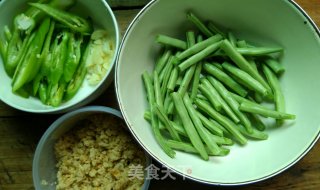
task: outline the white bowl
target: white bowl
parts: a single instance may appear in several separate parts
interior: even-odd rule
[[[247,184],[267,179],[280,173],[299,161],[312,147],[320,136],[320,74],[320,33],[317,27],[304,11],[293,1],[265,0],[243,0],[239,1],[229,0],[179,0],[173,1],[157,0],[151,2],[138,14],[129,27],[121,44],[117,59],[115,82],[118,101],[124,118],[132,133],[138,141],[152,157],[174,171],[191,179],[208,184],[225,185],[236,185]],[[160,47],[155,41],[156,34],[166,34],[170,36],[184,36],[186,29],[192,27],[186,18],[186,14],[190,9],[201,18],[210,19],[219,26],[231,29],[238,37],[260,45],[276,45],[284,47],[284,54],[281,60],[287,70],[281,80],[281,85],[285,96],[287,112],[296,114],[296,120],[276,129],[266,129],[270,139],[263,141],[250,141],[244,147],[236,145],[231,147],[230,154],[225,157],[211,157],[209,161],[204,161],[198,156],[177,151],[176,157],[172,159],[165,154],[157,143],[148,122],[144,120],[143,115],[148,105],[145,91],[141,76],[145,70],[152,70]]]
[[[0,78],[1,82],[0,95],[0,99],[5,103],[17,109],[28,112],[39,113],[53,113],[64,112],[79,107],[88,103],[100,95],[109,85],[113,81],[114,75],[114,68],[115,56],[112,57],[110,67],[105,76],[100,82],[100,83],[94,86],[90,86],[87,80],[85,80],[77,94],[70,100],[57,107],[48,106],[41,103],[39,99],[31,97],[27,99],[21,97],[12,93],[11,81],[13,80],[5,73],[2,57],[0,59]],[[84,16],[90,16],[92,19],[95,25],[108,31],[110,38],[115,47],[115,55],[119,47],[119,41],[120,41],[118,24],[112,11],[108,4],[103,0],[94,0],[90,1],[82,0],[77,0],[76,6],[72,10]],[[4,0],[0,2],[0,26],[9,25],[11,27],[14,16],[21,12],[26,5],[27,0],[15,1]],[[3,32],[0,32],[2,38]]]
[[[53,123],[50,126],[43,135],[38,144],[35,153],[33,161],[32,171],[33,175],[33,182],[36,190],[52,190],[56,189],[56,184],[57,172],[56,163],[57,163],[54,152],[54,145],[59,138],[64,134],[70,130],[76,123],[83,119],[95,114],[101,114],[112,115],[121,119],[122,119],[121,113],[117,110],[108,107],[100,106],[87,106],[65,114],[59,118]],[[145,170],[145,180],[141,190],[147,190],[149,186],[150,180],[148,171]],[[146,168],[151,164],[151,157],[145,152],[146,160]],[[45,181],[46,185],[42,182]],[[126,128],[123,129],[126,130]]]

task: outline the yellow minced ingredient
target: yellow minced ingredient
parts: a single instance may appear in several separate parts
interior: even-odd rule
[[[122,121],[115,117],[103,114],[97,114],[89,117],[78,123],[74,128],[59,139],[55,145],[55,150],[57,161],[57,182],[56,189],[61,190],[81,189],[82,190],[104,190],[141,189],[144,181],[138,178],[129,179],[129,167],[138,165],[145,166],[145,155],[143,151],[134,141],[122,125]]]

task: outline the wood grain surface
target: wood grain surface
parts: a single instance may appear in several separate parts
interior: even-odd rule
[[[0,100],[0,190],[28,190],[34,189],[32,182],[32,160],[35,148],[42,134],[52,122],[61,115],[39,115],[22,112],[9,107]],[[152,180],[149,190],[164,190],[171,189],[175,190],[182,189],[186,190],[197,189],[209,190],[210,189],[247,189],[251,190],[256,189],[288,190],[313,189],[320,189],[320,142],[318,142],[306,156],[296,164],[282,173],[270,179],[257,183],[249,185],[237,187],[229,187],[211,186],[184,179],[176,175],[174,180],[167,178],[164,180]],[[139,11],[139,6],[146,2],[146,0],[141,0],[139,4],[135,4],[134,9],[124,5],[123,2],[116,4],[114,10],[120,27],[123,34],[130,22]],[[318,26],[320,26],[320,0],[296,0],[297,3],[305,10]],[[90,104],[93,105],[103,105],[118,108],[113,84],[100,97]],[[158,167],[162,166],[156,163]]]

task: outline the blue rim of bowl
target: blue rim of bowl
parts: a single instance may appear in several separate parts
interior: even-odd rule
[[[144,150],[148,152],[148,154],[161,164],[172,171],[182,176],[197,182],[204,183],[209,185],[230,186],[235,186],[246,185],[266,180],[279,174],[283,172],[288,169],[295,164],[305,156],[312,148],[320,138],[320,130],[314,139],[304,151],[294,160],[290,163],[276,171],[265,176],[256,179],[238,182],[225,183],[215,182],[199,179],[185,174],[167,165],[159,158],[150,151],[147,148],[137,136],[133,130],[125,114],[123,114],[123,118],[128,126],[128,127],[132,134],[136,139],[139,144],[144,148]],[[127,37],[131,30],[139,19],[142,14],[150,7],[159,0],[152,0],[137,14],[128,27],[124,35],[120,45],[119,50],[117,54],[115,69],[115,86],[116,96],[119,104],[120,110],[123,113],[125,109],[124,108],[119,95],[119,84],[118,73],[119,61],[120,55]],[[286,0],[292,4],[294,8],[302,14],[308,21],[310,25],[314,28],[315,32],[320,39],[320,31],[316,24],[306,12],[293,0]]]
[[[32,113],[47,114],[64,113],[70,110],[73,110],[82,106],[83,106],[91,101],[85,100],[87,99],[94,96],[94,98],[99,96],[103,91],[101,90],[99,91],[100,88],[105,87],[104,85],[105,85],[103,81],[107,80],[106,79],[111,73],[115,65],[117,54],[120,47],[120,36],[119,25],[113,11],[107,2],[108,1],[101,0],[101,1],[104,5],[110,14],[113,24],[115,28],[115,53],[111,61],[110,69],[107,72],[104,77],[99,84],[95,86],[95,88],[92,92],[98,91],[97,94],[93,95],[91,94],[86,97],[84,97],[77,102],[68,106],[63,106],[63,103],[61,106],[57,107],[53,107],[47,106],[51,108],[49,109],[41,109],[39,110],[24,108],[18,105],[13,104],[5,100],[1,99],[5,104],[9,105],[9,106],[22,111]],[[1,0],[3,1],[0,1],[0,4],[4,4],[5,0]],[[93,101],[93,98],[89,100]]]
[[[64,121],[77,115],[83,113],[87,112],[98,113],[104,113],[113,115],[121,119],[123,119],[123,117],[120,111],[109,107],[101,106],[87,106],[65,114],[61,116],[56,120],[52,123],[42,136],[40,140],[37,145],[33,160],[32,167],[36,166],[40,159],[40,150],[42,150],[44,146],[44,144],[46,140],[50,135],[52,131],[53,131],[61,125]],[[142,187],[142,190],[147,190],[150,184],[150,180],[149,173],[145,173],[145,179],[144,183]],[[41,179],[37,178],[39,177],[36,172],[36,170],[32,169],[33,183],[36,184],[41,184]],[[146,152],[145,151],[146,159],[146,166],[148,166],[152,164],[152,160],[148,153]]]

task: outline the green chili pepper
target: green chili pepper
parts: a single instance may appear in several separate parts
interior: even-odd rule
[[[82,57],[81,58],[80,63],[72,79],[69,83],[66,90],[64,98],[66,101],[71,99],[77,92],[81,86],[85,78],[85,76],[87,72],[86,63],[89,53],[90,53],[91,43],[89,42],[86,47]]]
[[[48,80],[50,84],[54,85],[58,83],[60,79],[63,75],[64,68],[64,64],[67,56],[68,51],[67,50],[67,44],[70,37],[70,33],[66,31],[63,31],[62,33],[58,35],[58,36],[55,40],[53,45],[52,56],[52,64],[50,68],[50,72]]]
[[[39,92],[39,97],[41,101],[43,104],[47,104],[48,97],[47,88],[47,84],[45,82],[41,82],[39,85],[38,94]]]
[[[47,33],[46,39],[44,43],[43,49],[41,53],[41,61],[43,62],[41,65],[40,71],[36,76],[33,81],[33,93],[34,97],[37,93],[39,88],[39,86],[42,80],[46,80],[48,77],[50,70],[51,61],[52,56],[50,50],[51,43],[54,29],[55,29],[55,21],[52,20],[51,23],[48,34]]]
[[[32,6],[37,8],[50,16],[60,22],[67,26],[72,30],[76,32],[79,32],[85,35],[90,35],[93,29],[91,23],[89,22],[85,19],[81,17],[62,10],[60,10],[52,6],[46,4],[34,3],[28,3]]]
[[[23,48],[26,48],[23,45],[23,41],[28,41],[24,38],[31,34],[32,31],[40,21],[44,19],[46,15],[44,12],[35,7],[31,7],[23,13],[20,14],[15,17],[13,27],[14,27],[11,39],[8,43],[7,53],[3,56],[5,65],[5,69],[8,75],[12,77],[19,62],[22,56]],[[75,4],[75,0],[51,0],[49,3],[50,6],[64,10],[69,8]],[[38,3],[47,3],[49,0],[39,0]]]
[[[8,45],[7,41],[4,41],[0,36],[0,54],[4,63],[5,63],[7,50],[8,46]]]
[[[30,44],[28,48],[27,46],[27,51],[19,64],[18,68],[14,74],[12,86],[12,90],[15,92],[25,84],[29,82],[33,79],[35,75],[38,71],[40,67],[40,61],[39,63],[40,55],[41,51],[45,37],[49,29],[50,25],[50,19],[45,19],[42,23],[39,28],[36,32],[34,39],[33,39]]]
[[[24,15],[21,20],[20,24],[26,25],[25,26],[24,30],[26,34],[30,34],[37,24],[38,23],[45,18],[46,14],[42,11],[37,8],[31,6],[31,7],[26,10],[25,13],[21,13]],[[40,0],[36,3],[48,3],[48,5],[49,5],[56,8],[66,10],[73,6],[74,5],[76,1],[74,0]]]
[[[62,102],[62,101],[66,86],[67,83],[65,82],[63,78],[61,78],[59,82],[51,87],[49,96],[47,100],[47,104],[52,106],[54,107],[58,107]]]
[[[5,25],[4,28],[3,28],[6,40],[9,41],[11,39],[12,35],[11,31],[8,25]]]
[[[81,34],[79,38],[76,37],[74,33],[70,33],[70,38],[68,42],[67,49],[68,54],[65,62],[64,71],[63,73],[64,79],[66,82],[70,82],[76,70],[80,60],[81,54],[81,46],[83,39]]]

